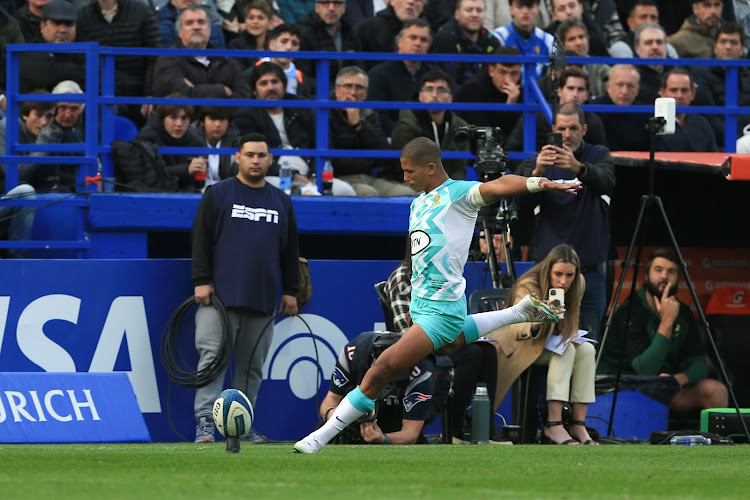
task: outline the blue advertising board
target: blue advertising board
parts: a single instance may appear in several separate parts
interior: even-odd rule
[[[125,373],[106,373],[0,372],[0,443],[89,443],[150,442],[150,437],[129,380]]]
[[[164,369],[159,355],[162,333],[171,314],[193,291],[188,260],[1,260],[0,267],[3,283],[0,293],[0,372],[123,372],[128,375],[153,442],[192,440],[195,424],[192,411],[194,391],[171,383]],[[372,284],[387,278],[398,263],[393,261],[344,261],[314,260],[309,263],[314,292],[313,297],[299,317],[279,319],[263,373],[263,381],[256,405],[256,428],[273,440],[295,440],[309,432],[317,423],[317,408],[326,392],[337,354],[347,341],[362,332],[384,328],[382,311]],[[490,285],[485,265],[470,262],[466,268],[467,292]],[[192,345],[192,314],[187,314],[181,330],[180,347],[188,362],[195,366],[197,355]]]

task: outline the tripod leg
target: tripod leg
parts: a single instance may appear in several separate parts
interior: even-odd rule
[[[624,261],[623,260],[621,275],[613,299],[612,313],[608,317],[604,332],[599,349],[596,365],[598,366],[612,323],[614,315],[614,311],[624,284],[624,280],[630,265],[632,255],[637,243],[636,257],[631,288],[631,295],[635,293],[637,278],[640,267],[646,216],[652,199],[652,195],[644,195],[641,199],[641,203],[635,229]],[[624,359],[621,357],[616,376],[612,402],[608,424],[607,436],[613,436],[613,425]],[[626,324],[629,324],[631,313],[632,302],[630,302],[626,314]]]
[[[746,436],[750,443],[750,433],[743,417],[734,393],[732,384],[727,374],[722,360],[709,325],[699,301],[694,285],[689,276],[687,266],[681,253],[675,236],[660,197],[655,197],[655,201],[658,208],[667,231],[674,251],[678,259],[680,267],[685,277],[685,281],[689,290],[703,327],[717,361],[718,366],[722,377],[727,387],[728,392],[732,399],[733,404]]]
[[[636,247],[636,242],[638,242],[638,264],[640,264],[640,256],[642,249],[642,238],[644,221],[652,198],[648,195],[642,196],[635,229],[628,248],[625,259],[622,264],[622,270],[612,302],[614,308],[618,302],[624,283],[625,277],[631,262],[632,253]],[[610,314],[608,318],[602,338],[599,347],[599,352],[597,359],[596,366],[598,366],[611,325],[613,314]],[[634,275],[633,284],[637,276],[638,268],[634,269]]]

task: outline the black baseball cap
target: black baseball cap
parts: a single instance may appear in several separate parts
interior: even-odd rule
[[[77,20],[76,9],[74,5],[69,0],[53,0],[43,6],[42,16],[42,20],[67,21],[75,22]]]

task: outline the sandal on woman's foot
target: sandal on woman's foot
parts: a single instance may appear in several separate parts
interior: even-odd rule
[[[600,443],[598,443],[592,439],[588,439],[584,441],[583,442],[576,438],[576,441],[580,442],[583,445],[597,445]],[[586,427],[585,421],[575,420],[571,424]]]
[[[576,444],[580,444],[578,440],[572,438],[559,442],[553,440],[549,437],[542,430],[542,444],[568,445]],[[563,425],[563,421],[544,421],[544,427],[546,428]]]

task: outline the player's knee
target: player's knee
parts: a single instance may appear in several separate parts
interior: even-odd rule
[[[701,386],[701,398],[704,402],[706,408],[715,407],[726,407],[728,404],[728,391],[726,387],[722,382],[712,379],[704,379],[699,383]]]

